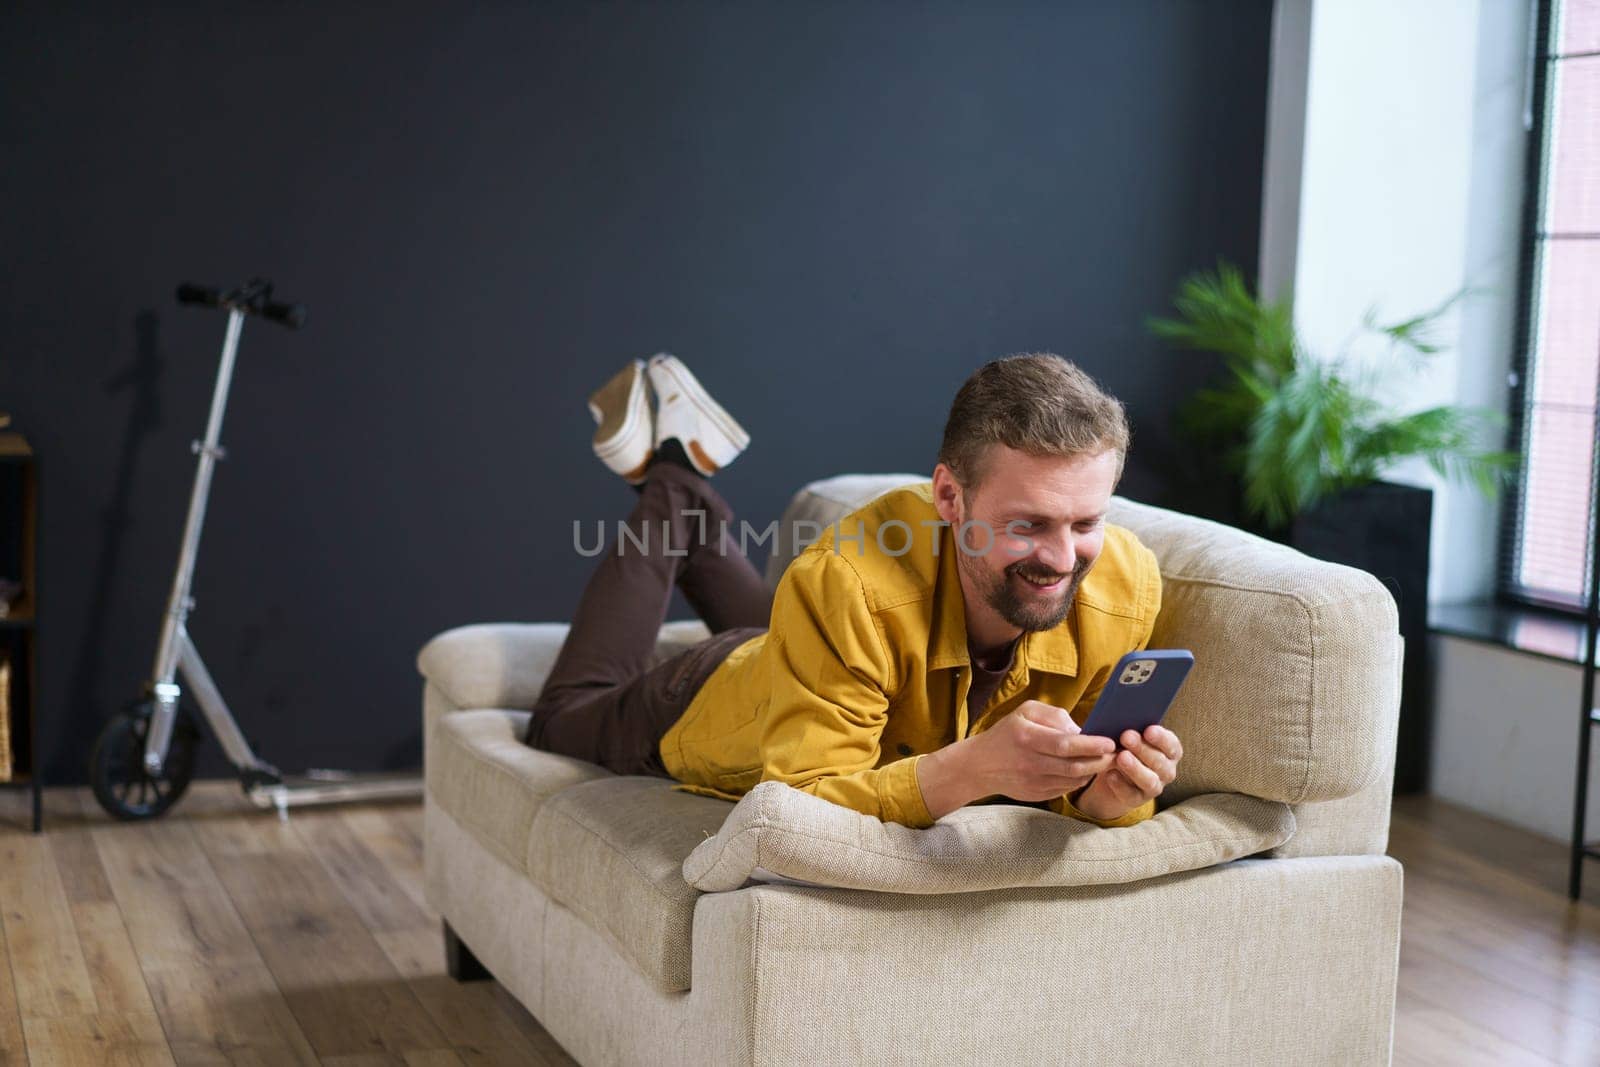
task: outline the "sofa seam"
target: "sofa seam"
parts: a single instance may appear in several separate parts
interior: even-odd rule
[[[1310,675],[1308,689],[1308,710],[1314,713],[1306,714],[1305,733],[1306,737],[1307,759],[1294,803],[1303,803],[1309,791],[1313,766],[1317,752],[1315,735],[1317,715],[1313,711],[1319,706],[1317,701],[1321,671],[1320,645],[1318,631],[1311,618],[1309,609],[1302,604],[1307,613],[1307,630],[1311,648]]]
[[[1227,580],[1190,574],[1179,571],[1163,571],[1162,576],[1164,581],[1186,582],[1190,584],[1279,597],[1293,601],[1308,611],[1314,608],[1334,608],[1358,599],[1372,599],[1379,590],[1387,594],[1387,589],[1380,584],[1377,590],[1357,591],[1342,595],[1336,599],[1315,603],[1297,591],[1270,586],[1246,584]],[[1391,593],[1385,597],[1390,604],[1394,603]]]
[[[751,897],[753,914],[750,955],[751,987],[751,1000],[749,1016],[750,1050],[752,1064],[759,1064],[763,1062],[759,1055],[762,1030],[760,1024],[761,1005],[760,970],[759,964],[761,929],[764,903],[761,892],[752,892]]]

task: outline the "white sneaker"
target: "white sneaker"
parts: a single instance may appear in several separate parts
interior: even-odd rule
[[[702,475],[709,476],[730,464],[749,444],[749,434],[718,404],[713,400],[681,360],[662,352],[650,358],[647,371],[657,402],[653,445],[657,447],[666,439],[675,437],[680,441],[691,462]]]
[[[610,469],[632,484],[641,483],[654,450],[652,418],[646,391],[645,362],[635,358],[589,397],[588,409],[598,425],[592,443],[594,453]]]

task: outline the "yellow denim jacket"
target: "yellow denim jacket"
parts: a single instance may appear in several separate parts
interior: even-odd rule
[[[922,756],[991,726],[1029,698],[1066,708],[1081,725],[1121,655],[1147,647],[1162,594],[1155,556],[1127,529],[1108,525],[1101,554],[1080,586],[1071,615],[1053,630],[1025,633],[1017,645],[1011,670],[976,721],[969,722],[967,697],[972,679],[954,534],[934,508],[930,481],[890,492],[838,521],[789,564],[776,590],[769,631],[739,645],[711,675],[659,745],[664,764],[684,790],[734,799],[764,780],[776,780],[866,814],[918,828],[933,825],[915,774]],[[1154,815],[1154,800],[1108,822],[1089,818],[1060,796],[1048,805],[1058,813],[1109,826],[1131,825]]]

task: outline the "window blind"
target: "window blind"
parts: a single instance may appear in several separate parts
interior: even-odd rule
[[[1596,478],[1596,412],[1600,402],[1600,0],[1542,0],[1535,31],[1534,110],[1538,136],[1530,153],[1530,189],[1519,342],[1512,392],[1512,428],[1520,443],[1522,469],[1507,509],[1509,527],[1501,578],[1502,593],[1513,600],[1571,609],[1584,607],[1594,542],[1591,526]]]

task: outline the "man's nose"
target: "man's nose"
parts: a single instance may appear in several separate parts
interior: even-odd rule
[[[1055,574],[1066,574],[1073,571],[1076,563],[1075,546],[1075,539],[1071,530],[1067,528],[1037,541],[1035,559],[1041,568],[1047,568]]]

